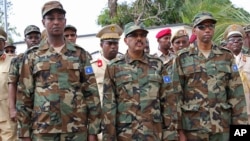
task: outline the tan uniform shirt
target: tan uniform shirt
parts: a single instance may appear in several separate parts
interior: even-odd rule
[[[0,122],[3,121],[7,121],[5,120],[9,119],[9,115],[8,102],[8,74],[11,61],[11,59],[15,56],[11,55],[7,55],[6,53],[6,56],[4,60],[0,60]]]
[[[175,54],[173,52],[169,52],[169,54],[167,55],[163,54],[159,49],[153,56],[157,56],[158,57],[162,60],[164,64],[166,64],[175,57]]]

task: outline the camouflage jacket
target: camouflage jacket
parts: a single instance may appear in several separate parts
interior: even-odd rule
[[[13,83],[17,84],[20,74],[20,69],[23,58],[23,55],[25,54],[22,53],[20,54],[11,60],[10,68],[9,69],[8,79],[8,83]]]
[[[173,84],[175,93],[173,93],[172,98],[177,100],[177,104],[176,106],[178,114],[178,122],[176,122],[178,129],[182,129],[194,131],[219,133],[217,132],[229,132],[229,128],[230,124],[247,124],[246,104],[244,94],[242,83],[233,54],[229,50],[217,47],[214,44],[208,57],[206,59],[203,54],[198,51],[197,47],[190,46],[187,50],[182,51],[177,57],[174,62],[173,69]]]
[[[166,102],[165,104],[166,96],[167,84],[169,83],[167,73],[163,69],[163,62],[158,58],[153,57],[148,55],[144,55],[142,59],[138,60],[134,60],[129,57],[126,53],[122,58],[114,60],[107,66],[104,77],[104,86],[103,91],[104,95],[103,102],[103,123],[102,121],[103,129],[103,141],[128,140],[148,140],[157,141],[162,139],[163,126],[165,117]]]
[[[16,106],[17,106],[17,111],[18,121],[20,125],[19,133],[19,137],[29,137],[32,131],[34,133],[59,133],[82,132],[92,134],[96,134],[100,132],[100,119],[101,109],[99,96],[95,77],[91,66],[88,52],[74,44],[67,42],[59,54],[45,42],[40,44],[38,49],[32,49],[24,54],[19,81]]]

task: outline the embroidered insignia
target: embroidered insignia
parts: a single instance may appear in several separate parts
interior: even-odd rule
[[[238,70],[238,68],[236,64],[233,64],[232,67],[233,72],[237,72]]]
[[[163,79],[164,83],[171,83],[172,81],[170,76],[169,75],[167,76],[163,76]]]
[[[88,74],[93,74],[93,68],[90,66],[86,66],[85,69],[85,73]]]
[[[115,32],[115,27],[113,26],[111,26],[110,29],[112,32]]]

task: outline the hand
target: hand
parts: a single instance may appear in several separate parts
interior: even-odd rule
[[[97,135],[93,134],[89,134],[88,137],[88,141],[98,141]]]
[[[15,108],[10,108],[10,117],[12,121],[16,121],[17,119],[16,120],[17,112]]]
[[[23,137],[18,139],[22,140],[20,141],[31,141],[33,140],[29,137]]]
[[[179,136],[179,141],[187,141],[186,137],[183,131],[184,130],[178,130]]]

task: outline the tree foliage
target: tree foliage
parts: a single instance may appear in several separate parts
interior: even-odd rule
[[[117,5],[116,16],[112,17],[109,16],[110,11],[109,8],[105,8],[101,13],[98,18],[98,24],[103,26],[108,24],[115,23],[123,27],[127,23],[133,21],[139,20],[144,22],[147,27],[163,25],[170,24],[176,24],[181,23],[192,24],[192,19],[198,12],[205,11],[211,12],[217,20],[216,28],[214,38],[215,43],[219,43],[222,39],[223,34],[226,27],[231,24],[237,24],[244,25],[250,22],[250,16],[248,12],[241,8],[235,8],[229,0],[135,0],[129,3],[127,2],[123,2]]]

